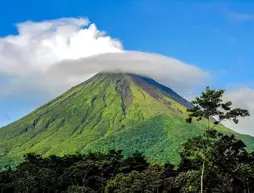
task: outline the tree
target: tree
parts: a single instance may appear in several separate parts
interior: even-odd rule
[[[196,188],[195,185],[200,184],[200,180],[196,177],[192,178],[190,176],[185,178],[184,173],[189,174],[194,174],[189,171],[195,171],[195,175],[201,176],[200,166],[205,162],[206,164],[206,171],[204,175],[204,192],[222,193],[225,192],[230,193],[253,192],[254,188],[253,182],[254,180],[253,174],[254,166],[254,160],[251,154],[246,151],[245,144],[234,136],[230,136],[223,134],[221,134],[213,130],[213,134],[206,134],[211,130],[206,130],[205,137],[200,136],[189,140],[184,144],[184,149],[181,155],[181,162],[179,166],[179,176],[175,179],[177,180],[179,189],[186,189],[190,190],[189,187]],[[197,192],[201,189],[194,189],[194,192]],[[181,177],[182,181],[178,181],[179,177]]]
[[[232,103],[231,101],[225,102],[223,102],[222,98],[225,91],[226,90],[221,90],[215,91],[217,90],[210,89],[210,87],[206,87],[206,91],[202,92],[201,96],[195,98],[195,100],[191,103],[195,106],[192,108],[187,110],[189,113],[189,117],[185,120],[189,123],[192,123],[192,119],[194,118],[198,121],[199,121],[203,119],[207,119],[207,129],[212,129],[221,122],[225,120],[232,120],[236,125],[239,121],[238,117],[243,117],[250,116],[248,110],[239,108],[232,109]],[[215,121],[214,121],[212,126],[210,126],[210,119],[215,117],[219,120]]]
[[[137,151],[134,154],[126,158],[123,164],[123,167],[121,169],[123,173],[128,173],[132,171],[132,170],[141,171],[142,171],[148,168],[149,165],[146,159],[143,154]]]
[[[143,192],[152,193],[156,193],[163,192],[164,188],[164,182],[166,179],[165,168],[161,166],[157,165],[154,165],[149,167],[141,172],[134,170],[133,170],[128,174],[121,173],[117,175],[114,179],[108,181],[105,191],[107,193],[139,193]]]
[[[223,102],[222,98],[225,91],[226,90],[219,90],[217,91],[213,89],[210,89],[210,87],[206,87],[206,91],[202,92],[201,96],[197,97],[196,98],[192,103],[193,103],[194,107],[190,109],[188,109],[189,114],[187,119],[185,120],[189,123],[192,123],[193,118],[194,118],[198,121],[202,120],[203,119],[207,119],[207,129],[213,129],[220,123],[225,120],[232,120],[236,125],[239,121],[238,117],[245,117],[250,115],[248,111],[249,110],[238,108],[232,109],[232,103],[231,101],[225,102]],[[201,193],[203,193],[203,181],[206,159],[204,155],[203,156],[202,170],[201,177]],[[217,120],[213,121],[213,125],[210,125],[210,119],[215,118],[216,116]]]

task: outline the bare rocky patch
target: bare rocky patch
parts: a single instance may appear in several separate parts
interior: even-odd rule
[[[131,91],[129,82],[125,79],[121,78],[122,79],[117,80],[115,89],[117,93],[118,93],[122,100],[122,110],[125,117],[126,114],[126,109],[127,109],[130,104],[131,106],[132,100],[132,93]]]

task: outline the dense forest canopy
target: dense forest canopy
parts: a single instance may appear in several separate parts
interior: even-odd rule
[[[200,180],[202,161],[203,163],[202,155],[205,155],[207,165],[204,175],[204,192],[209,193],[233,193],[254,192],[254,154],[246,152],[244,143],[234,137],[218,133],[214,130],[207,130],[205,135],[188,140],[184,145],[183,151],[181,153],[181,161],[178,166],[174,166],[169,163],[164,165],[155,165],[146,161],[142,154],[137,153],[129,157],[122,156],[121,151],[112,150],[106,154],[96,153],[91,153],[87,155],[77,154],[63,157],[51,156],[47,158],[43,158],[39,155],[35,154],[26,154],[24,162],[13,169],[9,169],[0,173],[0,189],[2,193],[23,192],[43,193],[64,192],[72,193],[77,192],[86,193],[90,192],[135,193],[149,192],[154,193],[162,192],[183,193],[195,193],[200,192]]]
[[[71,193],[164,193],[168,192],[175,193],[249,193],[254,192],[254,153],[247,152],[244,142],[235,137],[220,133],[214,129],[219,122],[226,119],[232,119],[237,125],[239,117],[249,116],[249,112],[243,108],[231,109],[232,102],[223,103],[221,99],[224,91],[215,91],[207,87],[206,91],[193,102],[194,108],[190,109],[187,120],[190,124],[193,118],[200,120],[206,118],[208,122],[207,128],[203,136],[194,137],[186,141],[180,154],[181,159],[179,165],[173,165],[169,163],[160,165],[149,162],[141,153],[137,152],[131,156],[124,157],[121,150],[112,150],[107,153],[96,153],[67,155],[62,157],[53,155],[46,157],[32,153],[27,154],[23,163],[14,168],[6,168],[0,172],[0,193],[52,193],[56,192]],[[210,125],[210,116],[219,116],[219,121],[213,121]]]

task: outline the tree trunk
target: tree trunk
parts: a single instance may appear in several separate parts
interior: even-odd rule
[[[205,167],[205,161],[203,161],[202,169],[201,176],[201,188],[200,192],[203,193],[203,180]]]
[[[208,121],[207,126],[208,131],[210,128],[210,121],[208,116],[208,120],[207,118]]]

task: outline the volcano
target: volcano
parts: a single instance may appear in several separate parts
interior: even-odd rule
[[[192,104],[180,96],[171,89],[147,77],[128,73],[99,73],[90,79],[72,88],[68,91],[17,121],[10,124],[0,129],[0,164],[13,163],[20,162],[24,154],[31,152],[35,152],[47,156],[55,154],[61,156],[78,152],[84,153],[97,151],[100,152],[105,152],[111,149],[119,149],[123,150],[124,155],[130,155],[137,151],[142,152],[150,160],[156,163],[161,163],[170,162],[175,164],[178,163],[183,142],[192,137],[201,135],[205,129],[205,122],[196,122],[189,124],[184,121],[187,116],[187,109],[192,108]],[[246,143],[249,150],[254,150],[254,138],[246,135],[241,135],[221,125],[216,128],[221,132],[235,135]]]

